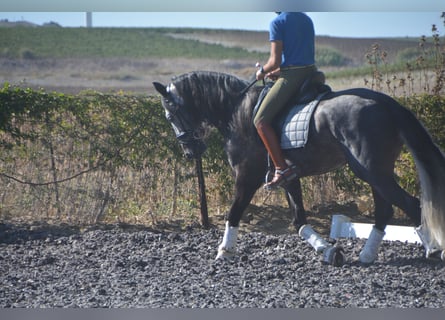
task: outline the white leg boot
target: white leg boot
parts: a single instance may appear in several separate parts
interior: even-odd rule
[[[299,230],[299,235],[304,239],[319,253],[323,252],[326,248],[331,246],[328,242],[323,239],[318,233],[316,233],[310,225],[307,224],[302,226]]]
[[[440,251],[438,243],[433,239],[432,238],[429,232],[425,227],[424,225],[420,225],[420,226],[416,228],[416,232],[418,235],[426,251],[426,258],[428,258],[435,253],[439,251]],[[441,253],[443,255],[445,251]]]
[[[239,227],[233,227],[229,226],[229,222],[227,220],[226,222],[226,226],[225,231],[222,242],[221,243],[218,248],[218,253],[216,259],[227,259],[231,258],[235,255],[236,251],[236,244],[238,233]]]
[[[374,226],[365,244],[365,245],[360,253],[359,258],[360,262],[368,264],[373,263],[377,257],[378,253],[378,250],[385,233],[384,231],[379,230]]]
[[[346,258],[341,247],[337,247],[330,244],[317,233],[313,229],[310,225],[303,225],[299,230],[299,235],[304,239],[315,249],[317,253],[322,253],[323,259],[322,257],[323,262],[330,264],[334,266],[339,266],[343,265],[346,260]]]

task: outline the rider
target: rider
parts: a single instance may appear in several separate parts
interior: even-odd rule
[[[266,64],[259,69],[256,74],[256,80],[262,80],[267,77],[276,81],[262,102],[254,119],[254,124],[260,137],[264,144],[275,166],[275,174],[272,180],[266,183],[265,188],[270,189],[278,187],[296,177],[295,168],[288,166],[283,155],[278,137],[271,125],[273,119],[299,89],[307,76],[316,70],[315,64],[315,34],[312,21],[306,14],[297,12],[279,12],[270,24],[269,32],[270,42],[270,56]]]

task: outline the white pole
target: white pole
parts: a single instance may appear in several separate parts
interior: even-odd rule
[[[92,12],[86,12],[86,26],[87,28],[91,28],[92,26]]]

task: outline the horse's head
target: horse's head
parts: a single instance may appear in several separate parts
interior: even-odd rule
[[[201,156],[207,148],[203,141],[204,132],[201,121],[196,116],[187,106],[187,105],[177,91],[175,86],[172,84],[165,86],[155,81],[153,84],[155,88],[162,96],[162,104],[165,110],[166,117],[172,126],[179,144],[180,143],[185,155],[188,159],[197,158]]]

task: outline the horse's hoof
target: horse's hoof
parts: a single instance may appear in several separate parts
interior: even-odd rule
[[[323,254],[323,262],[324,262],[333,266],[337,267],[341,267],[346,261],[346,259],[343,248],[338,246],[333,246],[326,249]]]
[[[439,251],[440,250],[436,250],[432,252],[427,252],[426,257],[428,259],[438,260],[439,259],[445,262],[445,250]]]
[[[216,260],[231,260],[235,257],[235,253],[234,251],[230,251],[226,249],[220,249],[219,248],[218,253],[215,259]]]
[[[436,259],[442,256],[442,252],[439,249],[435,248],[425,250],[425,257],[428,259]]]
[[[442,250],[435,248],[434,249],[430,249],[426,250],[425,255],[426,258],[435,260],[440,259],[443,261],[445,261],[445,250],[440,251]]]

